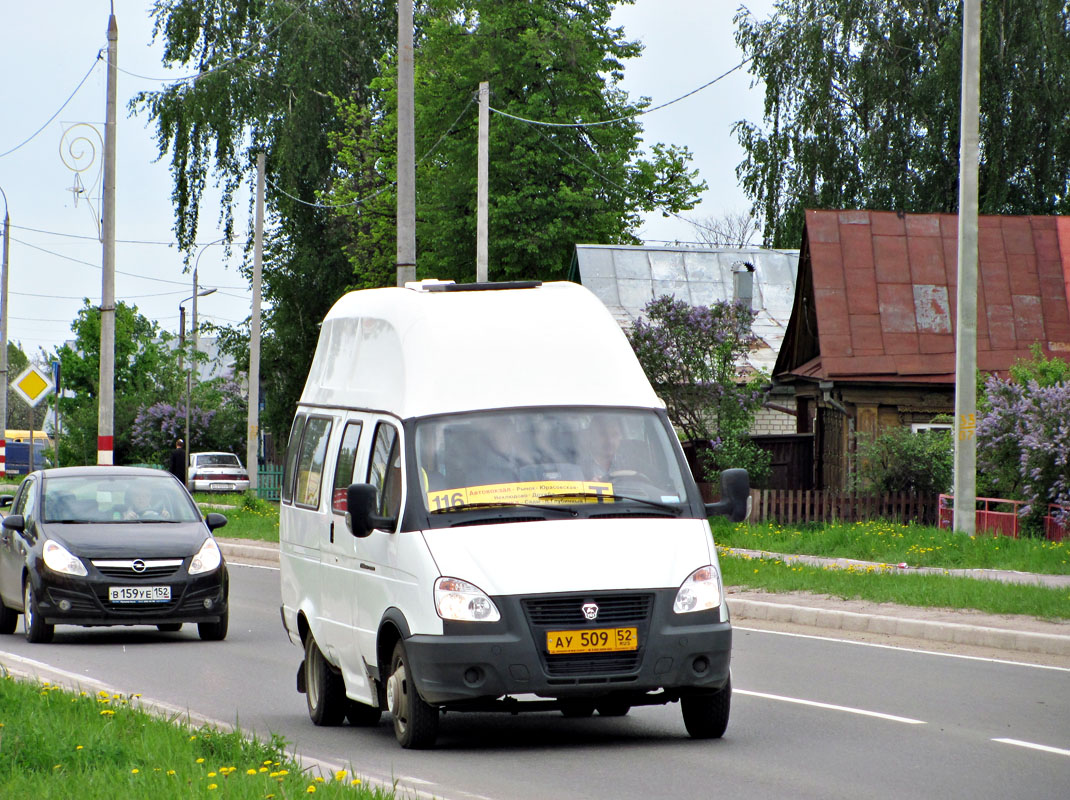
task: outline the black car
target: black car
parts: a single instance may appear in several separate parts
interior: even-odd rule
[[[166,471],[131,467],[87,466],[34,471],[23,480],[15,496],[0,496],[0,508],[9,508],[0,528],[0,634],[14,633],[19,613],[23,613],[26,638],[31,642],[50,642],[56,624],[87,626],[154,625],[162,631],[178,631],[184,623],[196,623],[202,640],[224,640],[228,629],[228,572],[212,531],[226,524],[226,517],[215,512],[203,516],[181,481]]]

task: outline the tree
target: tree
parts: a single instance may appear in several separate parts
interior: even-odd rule
[[[710,445],[702,457],[707,480],[715,483],[720,470],[740,466],[751,472],[752,485],[760,484],[769,472],[770,456],[752,443],[748,437],[755,413],[763,403],[768,377],[759,372],[746,377],[741,374],[742,362],[755,338],[750,330],[756,313],[742,303],[719,302],[709,306],[693,306],[667,295],[648,302],[629,334],[629,340],[643,369],[659,397],[665,402],[669,418],[687,440]]]
[[[503,3],[498,0],[434,0],[422,8],[416,66],[416,150],[421,159],[417,176],[418,276],[470,281],[475,278],[477,147],[476,91],[481,80],[489,81],[492,107],[506,113],[491,115],[489,132],[488,271],[494,280],[564,278],[576,242],[635,242],[641,212],[661,209],[675,212],[693,207],[705,185],[689,167],[688,149],[654,144],[648,157],[640,157],[641,125],[635,117],[648,101],[632,102],[618,86],[626,59],[639,55],[640,44],[625,40],[622,29],[610,26],[611,0],[535,0],[523,3]],[[382,220],[391,222],[392,191],[365,203],[351,204],[386,186],[396,171],[396,83],[393,64],[376,83],[370,107],[364,94],[344,101],[347,131],[338,138],[339,172],[330,201],[351,224],[353,240],[368,236],[371,247],[356,247],[350,257],[358,274],[381,275],[384,260],[393,258],[393,231],[384,228]],[[568,126],[617,119],[609,125]],[[532,124],[516,117],[553,124]]]
[[[915,432],[908,426],[899,426],[885,431],[875,437],[857,436],[857,468],[855,476],[855,487],[860,490],[895,493],[902,492],[936,494],[949,491],[952,483],[954,451],[949,430],[924,430]]]
[[[725,212],[718,218],[712,216],[701,219],[690,220],[699,238],[704,244],[715,247],[742,248],[750,247],[753,239],[761,230],[760,221],[748,212]]]
[[[961,3],[945,0],[778,0],[772,17],[759,21],[744,8],[736,15],[736,42],[751,60],[750,73],[765,83],[764,125],[738,121],[734,130],[746,153],[736,172],[765,225],[764,240],[771,247],[799,247],[805,208],[864,208],[928,213],[957,211],[961,56]],[[1026,15],[1008,2],[981,3],[981,89],[979,208],[981,214],[1058,214],[1070,210],[1070,39],[1063,0],[1037,0]]]
[[[133,441],[133,423],[141,408],[156,402],[162,397],[177,398],[184,395],[184,372],[178,367],[179,351],[168,344],[174,337],[140,314],[135,307],[118,300],[115,313],[114,427],[114,459],[117,464],[138,462],[154,455]],[[66,465],[95,463],[97,451],[100,345],[100,310],[87,301],[72,324],[75,339],[74,346],[65,345],[58,349],[64,391],[59,403],[63,434],[60,438],[60,463]]]

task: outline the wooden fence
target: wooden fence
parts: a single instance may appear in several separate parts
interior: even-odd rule
[[[282,465],[264,464],[259,467],[257,477],[257,496],[262,499],[276,502],[280,499],[283,470]]]
[[[761,523],[773,521],[783,524],[815,522],[855,522],[882,519],[936,526],[938,520],[938,495],[906,493],[861,494],[815,490],[797,490],[755,489],[751,491],[752,508],[749,523]]]

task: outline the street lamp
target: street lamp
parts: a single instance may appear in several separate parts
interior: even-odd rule
[[[0,193],[3,197],[5,209],[3,233],[4,237],[2,263],[2,273],[0,273],[0,426],[0,476],[6,472],[6,429],[8,409],[7,410],[8,366],[7,341],[8,317],[8,266],[9,244],[9,213],[8,202],[5,191],[0,186]]]
[[[193,300],[191,328],[194,344],[193,353],[197,353],[197,326],[196,303],[197,297],[211,294],[217,291],[216,288],[205,289],[197,291],[195,270],[194,275],[194,294],[190,297],[185,298],[180,304],[180,346],[184,348],[185,336],[185,302]],[[186,392],[185,431],[186,467],[188,472],[190,445],[190,411],[192,387],[192,378],[195,360],[192,353],[186,373]]]

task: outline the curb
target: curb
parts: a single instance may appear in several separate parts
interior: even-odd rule
[[[794,624],[816,628],[888,635],[1022,652],[1064,656],[1070,656],[1070,636],[1020,631],[948,622],[941,622],[892,616],[826,609],[782,603],[733,598],[729,597],[728,602],[733,619],[751,619]]]
[[[278,566],[280,562],[279,547],[266,543],[262,544],[252,544],[230,540],[216,539],[217,542],[227,562],[242,563],[265,566]]]

